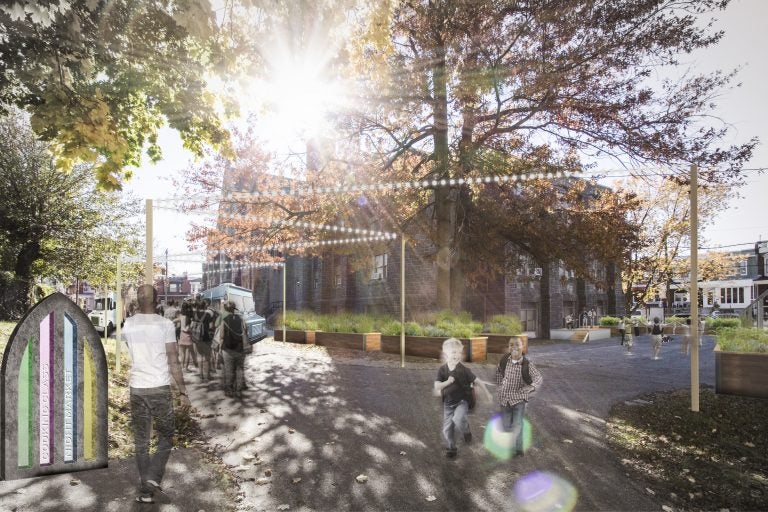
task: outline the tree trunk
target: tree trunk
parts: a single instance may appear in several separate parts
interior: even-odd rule
[[[542,274],[540,281],[540,319],[537,332],[537,337],[541,339],[550,339],[551,334],[550,327],[551,308],[550,293],[550,262],[536,259],[536,262],[541,266]]]
[[[5,321],[15,321],[20,319],[29,308],[29,294],[30,282],[26,280],[18,278],[9,273],[0,273],[0,320]]]
[[[456,304],[451,300],[452,272],[458,271],[455,242],[456,222],[456,190],[445,187],[435,188],[435,211],[437,252],[436,257],[437,274],[436,285],[436,304],[438,309],[450,309]],[[443,41],[437,41],[432,70],[434,87],[433,98],[434,147],[436,168],[435,175],[441,178],[449,176],[450,156],[448,138],[448,122],[447,85],[445,73],[445,47]]]

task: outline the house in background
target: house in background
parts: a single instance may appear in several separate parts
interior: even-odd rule
[[[740,314],[762,294],[768,290],[768,278],[766,274],[765,254],[768,250],[768,241],[758,241],[753,249],[730,252],[737,260],[730,274],[723,276],[723,279],[699,282],[698,304],[702,315],[710,315],[716,311],[722,314]],[[674,283],[671,287],[674,299],[671,305],[664,313],[670,314],[689,314],[691,299],[687,283]],[[768,307],[768,301],[764,304]]]

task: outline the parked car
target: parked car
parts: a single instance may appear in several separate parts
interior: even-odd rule
[[[716,311],[711,312],[710,317],[715,319],[720,318],[739,318],[740,316],[739,314],[735,313],[725,312],[721,312],[717,310]]]

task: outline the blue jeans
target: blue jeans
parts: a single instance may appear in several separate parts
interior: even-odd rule
[[[526,403],[525,400],[510,406],[506,405],[501,407],[502,419],[502,425],[505,431],[511,433],[514,437],[515,454],[522,454],[524,450],[523,427],[524,415]]]
[[[170,385],[153,388],[130,388],[130,398],[136,458],[141,483],[140,492],[152,491],[146,484],[149,479],[159,484],[162,480],[173,444],[174,424],[174,415],[171,398]],[[152,423],[153,418],[158,435],[158,442],[157,449],[154,455],[150,456],[149,451]]]
[[[453,404],[443,403],[443,419],[442,434],[447,449],[453,451],[457,449],[455,437],[457,427],[461,434],[465,434],[469,432],[469,423],[467,418],[468,408],[468,404],[466,400],[462,400],[457,404]]]

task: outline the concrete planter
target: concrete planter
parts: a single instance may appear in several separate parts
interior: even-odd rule
[[[721,351],[718,344],[715,348],[716,393],[762,398],[768,398],[768,353],[753,353],[727,352]]]
[[[523,334],[519,335],[493,334],[489,333],[483,333],[481,336],[487,337],[487,352],[492,353],[503,354],[508,352],[508,346],[510,338],[515,338],[522,339],[523,343],[523,353],[528,353],[528,340],[527,335]]]
[[[412,356],[434,358],[438,359],[441,358],[442,344],[449,337],[435,337],[405,336],[405,354]],[[465,348],[468,362],[479,362],[486,361],[487,357],[487,338],[483,336],[470,338],[460,338]],[[400,354],[400,336],[381,336],[381,351],[389,353]]]
[[[381,351],[381,334],[376,332],[370,333],[339,333],[318,331],[315,336],[315,344],[328,347],[337,348],[343,348],[366,351]]]
[[[286,331],[286,341],[290,343],[307,344],[315,344],[316,334],[321,331],[318,331],[287,330]],[[274,341],[285,341],[282,339],[283,333],[283,329],[276,329],[274,332]]]

